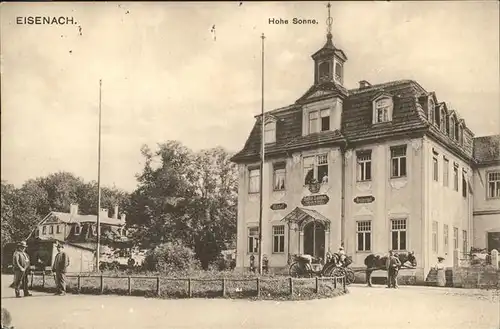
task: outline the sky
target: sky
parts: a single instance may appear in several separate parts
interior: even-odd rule
[[[97,179],[99,82],[102,78],[102,184],[132,191],[136,186],[136,175],[144,168],[140,149],[143,144],[153,147],[168,140],[178,140],[194,151],[219,146],[234,152],[242,148],[260,111],[261,97],[261,34],[265,33],[265,111],[294,103],[313,84],[313,62],[310,56],[326,42],[326,2],[229,2],[101,3],[1,3],[1,179],[20,187],[26,180],[59,171],[68,171],[88,181]],[[334,43],[349,57],[344,69],[346,88],[356,88],[359,80],[366,80],[373,84],[402,79],[415,79],[428,91],[435,91],[439,101],[445,101],[455,108],[476,136],[500,134],[499,4],[495,1],[407,2],[333,2],[331,10],[334,21],[332,30]],[[31,16],[73,16],[75,25],[18,25],[16,17]],[[318,24],[292,25],[293,17],[318,20]],[[288,19],[289,24],[269,24],[269,18]],[[215,35],[210,31],[215,24]]]

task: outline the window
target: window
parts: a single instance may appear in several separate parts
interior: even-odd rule
[[[450,138],[454,139],[456,138],[455,131],[455,119],[452,115],[450,118]]]
[[[404,146],[391,147],[391,177],[393,178],[402,177],[406,176],[407,173],[406,168],[406,145]]]
[[[313,111],[309,112],[309,132],[310,134],[319,132],[328,131],[330,130],[330,110],[328,109],[324,109],[320,111]]]
[[[277,226],[273,226],[273,253],[282,253],[284,252],[285,244],[284,239],[285,241],[285,227],[284,225],[281,225]]]
[[[454,249],[458,249],[458,228],[454,227]]]
[[[375,112],[374,123],[378,123],[387,122],[391,120],[391,112],[392,102],[390,98],[383,98],[376,101],[374,106],[375,108]]]
[[[463,197],[467,197],[467,192],[468,184],[466,178],[466,174],[464,171],[462,174],[462,193]]]
[[[248,230],[248,252],[250,253],[254,253],[258,252],[258,244],[259,232],[259,228],[257,227],[250,227]]]
[[[343,69],[342,64],[337,62],[335,65],[335,77],[338,82],[342,83],[343,73]]]
[[[267,143],[275,143],[276,141],[276,123],[274,122],[269,122],[265,124],[264,129],[264,142]]]
[[[406,250],[407,246],[406,245],[406,219],[395,219],[391,221],[391,249],[394,250]]]
[[[47,234],[47,229],[46,231],[47,227],[45,226],[43,226],[42,229],[42,233],[43,235]]]
[[[357,251],[370,251],[371,249],[371,221],[358,221],[357,224]]]
[[[434,124],[435,122],[435,105],[433,99],[430,97],[429,96],[428,107],[429,121]]]
[[[454,179],[454,190],[457,191],[458,191],[458,165],[456,164],[454,164],[454,175],[453,173],[454,177],[453,177]]]
[[[434,156],[433,159],[433,177],[434,181],[438,182],[438,160],[436,156]]]
[[[56,228],[56,233],[60,233],[60,225],[57,225]]]
[[[463,249],[463,254],[468,253],[468,239],[467,232],[468,231],[464,230],[462,232],[463,241],[463,245],[462,247]]]
[[[303,163],[304,175],[304,181],[305,185],[311,184],[315,180],[322,183],[328,183],[328,156],[326,154],[322,155],[304,157]]]
[[[443,186],[449,186],[449,160],[445,158],[443,158]]]
[[[356,155],[358,155],[357,156],[358,178],[357,176],[358,181],[367,181],[371,180],[371,151],[358,151]]]
[[[54,232],[54,227],[55,226],[51,225],[49,227],[49,234],[53,234]]]
[[[321,131],[329,131],[330,129],[330,111],[329,109],[325,109],[320,111],[321,123]]]
[[[75,232],[74,230],[75,234],[74,232],[75,235],[79,235],[81,231],[81,227],[78,223],[76,226],[75,224]]]
[[[432,224],[432,251],[435,253],[439,252],[438,251],[438,223],[437,221],[433,221]]]
[[[488,175],[488,198],[500,198],[500,172],[489,172]]]
[[[282,162],[278,163],[274,163],[273,166],[273,173],[274,179],[273,188],[275,191],[284,190],[285,188],[286,167],[286,166],[285,162]]]
[[[249,172],[249,193],[259,193],[260,191],[260,169],[250,169]]]
[[[443,241],[444,249],[445,253],[448,252],[449,242],[449,228],[447,224],[444,224],[443,229]]]
[[[320,63],[318,68],[319,76],[320,79],[328,78],[330,74],[330,63],[328,62],[322,62],[324,63]]]
[[[315,133],[319,132],[318,117],[318,111],[313,111],[309,113],[309,133]]]
[[[444,109],[441,109],[440,116],[440,129],[442,132],[446,132],[446,124],[445,126],[446,119],[446,115]]]

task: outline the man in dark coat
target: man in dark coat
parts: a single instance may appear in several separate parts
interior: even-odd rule
[[[13,262],[14,280],[13,284],[15,291],[16,297],[19,298],[21,297],[20,292],[21,286],[25,296],[31,296],[28,290],[28,272],[30,265],[30,260],[28,255],[26,252],[27,244],[24,240],[18,243],[18,247],[13,256]]]
[[[52,269],[55,275],[56,288],[57,290],[56,295],[66,295],[66,272],[69,265],[69,258],[63,249],[65,247],[59,242],[56,247],[58,252],[55,257],[54,262]]]
[[[386,265],[388,273],[388,288],[398,288],[397,279],[399,269],[401,265],[401,261],[399,259],[394,253],[392,250],[390,250]]]

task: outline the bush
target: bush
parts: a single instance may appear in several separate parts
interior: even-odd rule
[[[148,271],[152,271],[161,273],[165,273],[181,271],[186,271],[198,269],[200,266],[199,262],[195,257],[194,251],[180,243],[173,243],[169,242],[164,244],[159,245],[147,253],[144,262],[144,268]]]

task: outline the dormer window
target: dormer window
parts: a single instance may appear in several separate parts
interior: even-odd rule
[[[442,108],[440,112],[440,130],[445,133],[446,133],[446,114],[444,108]]]
[[[276,122],[267,122],[264,127],[264,141],[266,144],[269,143],[275,143],[276,141]]]
[[[449,135],[451,139],[456,139],[457,135],[456,137],[455,125],[456,127],[455,119],[452,115],[450,118],[450,126],[449,130],[450,134]]]
[[[75,224],[75,228],[74,233],[75,235],[79,235],[81,232],[81,227],[78,223],[76,226]]]
[[[382,96],[374,101],[373,104],[373,122],[374,124],[379,123],[388,122],[392,120],[393,103],[392,98],[386,96]]]
[[[433,125],[436,121],[435,114],[435,104],[432,98],[429,98],[428,105],[428,116],[429,120]]]
[[[459,132],[459,136],[458,137],[460,145],[463,145],[464,141],[464,135],[463,128],[461,124],[459,124],[459,129],[458,127]]]
[[[309,132],[310,134],[319,132],[328,131],[330,130],[330,109],[324,109],[322,110],[310,111],[309,114]]]

